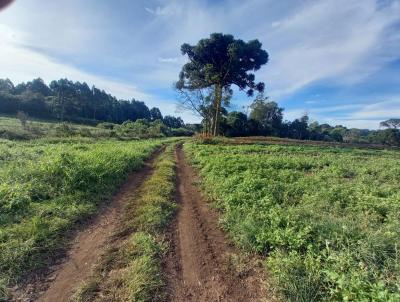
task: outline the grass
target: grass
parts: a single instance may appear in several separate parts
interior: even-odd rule
[[[101,138],[106,139],[112,137],[113,133],[111,130],[107,129],[84,125],[69,123],[61,123],[53,121],[45,121],[29,119],[25,127],[22,126],[21,122],[17,119],[12,117],[0,116],[0,138],[12,140],[28,140],[42,138],[57,138],[76,137],[93,138],[97,139]]]
[[[7,295],[6,286],[19,281],[31,271],[45,266],[65,245],[65,232],[69,230],[78,222],[95,213],[100,203],[109,197],[112,193],[125,179],[128,173],[141,167],[144,161],[158,147],[171,140],[152,140],[125,142],[108,140],[97,142],[66,139],[62,142],[53,143],[46,140],[39,140],[24,142],[0,140],[0,298],[5,299]]]
[[[400,295],[400,152],[395,151],[315,146],[260,145],[256,144],[239,146],[214,144],[200,144],[193,142],[185,145],[185,150],[193,164],[198,170],[202,178],[202,185],[222,214],[222,224],[237,244],[245,249],[265,255],[266,264],[283,299],[289,301],[400,301]]]
[[[165,294],[161,263],[163,256],[167,250],[167,246],[163,239],[163,234],[165,229],[176,209],[174,198],[175,184],[175,165],[173,151],[175,145],[169,145],[166,150],[156,161],[153,174],[145,182],[140,189],[138,195],[128,200],[122,225],[121,233],[130,235],[118,246],[112,246],[104,253],[96,267],[92,276],[88,281],[81,285],[75,294],[73,300],[77,302],[102,301],[125,301],[146,302],[165,301]]]
[[[114,139],[124,141],[152,138],[175,137],[189,136],[193,134],[190,130],[183,128],[169,128],[160,122],[147,122],[140,120],[133,122],[126,122],[122,124],[114,124],[105,122],[99,123],[96,127],[88,125],[65,122],[61,122],[45,120],[29,119],[23,127],[22,122],[14,117],[0,116],[0,139],[16,140],[16,141],[37,139],[58,140],[68,138],[92,140],[101,140]]]

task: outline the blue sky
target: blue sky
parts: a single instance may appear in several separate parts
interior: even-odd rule
[[[41,77],[46,81],[65,77],[93,84],[120,98],[144,100],[149,106],[158,106],[164,114],[182,115],[187,122],[198,121],[196,117],[187,112],[176,112],[176,96],[172,89],[172,83],[177,80],[179,71],[186,59],[180,55],[180,44],[187,42],[192,44],[214,32],[230,33],[244,40],[259,39],[270,55],[270,62],[256,73],[256,79],[266,82],[266,94],[285,108],[285,118],[292,120],[307,112],[312,120],[362,128],[378,128],[381,120],[400,116],[400,0],[325,0],[321,1],[301,0],[284,1],[252,0],[243,1],[223,0],[216,1],[116,0],[67,0],[17,0],[0,14],[0,78],[8,77],[16,83]],[[253,100],[240,92],[236,92],[231,110],[241,110]]]

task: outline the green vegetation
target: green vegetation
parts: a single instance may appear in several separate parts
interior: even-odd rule
[[[82,285],[75,294],[74,301],[124,301],[147,302],[165,301],[165,285],[162,274],[161,260],[167,249],[167,245],[163,240],[163,233],[175,210],[176,206],[173,196],[175,188],[175,165],[173,151],[175,145],[169,145],[164,153],[157,160],[153,174],[145,181],[138,194],[128,200],[123,219],[124,223],[120,231],[121,234],[132,234],[119,246],[112,246],[101,258],[91,279]]]
[[[139,119],[145,119],[149,121],[162,120],[167,127],[177,128],[185,126],[182,119],[178,117],[168,116],[163,117],[159,109],[155,107],[150,109],[146,105],[145,103],[134,99],[130,100],[120,100],[104,91],[94,87],[90,88],[85,82],[74,82],[67,79],[61,79],[56,81],[52,81],[49,86],[40,78],[28,82],[15,85],[8,79],[0,79],[0,114],[7,114],[12,116],[21,115],[21,111],[25,115],[46,120],[57,120],[61,122],[67,121],[95,125],[99,122],[110,122],[119,124],[128,120],[135,121]]]
[[[246,249],[256,251],[267,256],[266,262],[276,286],[284,299],[291,301],[400,301],[400,153],[396,151],[341,148],[315,146],[251,145],[242,146],[201,144],[193,142],[185,145],[186,152],[201,174],[204,187],[222,213],[222,223],[237,244]]]
[[[96,127],[85,125],[66,123],[60,123],[48,121],[33,120],[29,118],[23,121],[18,115],[19,120],[13,117],[0,117],[0,138],[11,140],[28,140],[40,138],[62,138],[63,141],[66,137],[85,138],[93,138],[97,139],[104,138],[109,138],[113,136],[113,134],[110,129],[105,129],[101,127]]]
[[[62,139],[63,141],[66,137],[97,139],[107,139],[111,138],[121,140],[128,140],[144,138],[157,138],[177,136],[192,136],[194,132],[186,128],[175,128],[168,126],[161,120],[149,121],[145,119],[136,120],[135,122],[127,121],[121,124],[117,124],[105,122],[99,123],[96,127],[92,126],[69,123],[61,123],[48,121],[32,120],[21,112],[17,119],[10,117],[0,117],[0,138],[12,140],[27,140],[41,138]]]
[[[110,140],[98,142],[86,140],[67,140],[54,144],[46,140],[39,140],[28,142],[15,142],[4,140],[0,141],[0,293],[5,294],[5,285],[17,281],[29,271],[44,266],[47,261],[64,243],[63,234],[72,227],[74,223],[94,213],[99,203],[107,198],[126,177],[128,173],[141,167],[144,161],[156,148],[161,146],[167,140],[152,140],[128,142],[122,142]]]
[[[283,108],[279,107],[277,103],[272,101],[262,95],[258,95],[255,99],[250,107],[250,112],[249,116],[241,112],[234,111],[229,113],[224,111],[221,117],[221,133],[226,136],[234,137],[241,136],[272,136],[304,140],[339,142],[363,144],[377,144],[395,146],[400,146],[400,131],[397,126],[398,119],[392,119],[381,123],[381,127],[385,127],[389,129],[377,130],[359,129],[353,128],[349,129],[342,125],[332,126],[328,124],[320,124],[316,121],[310,122],[309,117],[306,115],[292,121],[283,121]]]
[[[249,96],[253,96],[254,90],[260,92],[264,91],[264,83],[260,82],[256,84],[254,72],[261,68],[261,66],[268,62],[268,53],[262,49],[262,44],[257,39],[246,42],[240,39],[235,39],[232,35],[219,33],[212,33],[209,38],[200,39],[197,44],[193,46],[186,43],[181,46],[181,51],[183,55],[187,55],[189,59],[187,63],[182,67],[176,87],[180,92],[187,96],[193,92],[211,88],[212,93],[205,103],[186,99],[186,105],[204,118],[206,126],[205,130],[207,134],[218,135],[220,132],[220,120],[223,109],[223,104],[224,94],[231,91],[231,86],[235,85],[241,90],[245,90]]]

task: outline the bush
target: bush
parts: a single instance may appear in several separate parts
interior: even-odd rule
[[[115,124],[107,122],[104,122],[97,124],[96,128],[97,127],[103,129],[107,129],[112,130],[118,125],[116,124]]]
[[[184,128],[171,128],[171,136],[179,137],[182,136],[193,136],[194,134],[195,133],[191,130]]]

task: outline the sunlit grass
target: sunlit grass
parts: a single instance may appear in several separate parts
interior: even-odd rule
[[[27,142],[15,142],[5,141],[0,144],[0,287],[5,289],[5,284],[9,284],[17,281],[31,270],[45,266],[54,253],[65,244],[64,235],[75,223],[93,214],[101,202],[111,195],[126,177],[128,173],[141,167],[145,159],[158,147],[162,144],[163,140],[150,140],[130,142],[104,141],[96,143],[92,142],[77,142],[66,140],[65,142],[54,144],[43,141]]]
[[[259,145],[235,146],[209,145],[190,143],[185,148],[192,162],[201,174],[203,186],[222,213],[222,223],[239,246],[265,255],[268,268],[274,277],[275,284],[284,298],[291,301],[400,301],[400,263],[399,259],[400,233],[400,152],[394,151],[310,146],[263,146]]]

